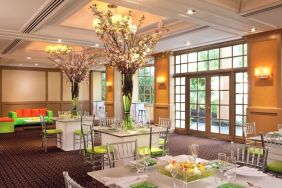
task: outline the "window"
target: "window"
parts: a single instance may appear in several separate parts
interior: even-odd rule
[[[179,77],[175,79],[175,124],[176,128],[185,128],[185,84],[185,77]]]
[[[176,53],[175,58],[175,122],[176,128],[188,128],[191,133],[200,131],[210,133],[216,136],[227,136],[233,133],[233,128],[235,128],[235,136],[242,136],[242,126],[246,121],[246,111],[248,104],[248,76],[247,69],[248,65],[247,58],[247,44],[237,42],[226,46],[220,45],[210,48],[201,48],[189,50],[182,53]],[[205,120],[209,117],[210,121]],[[185,87],[185,80],[187,84]]]
[[[154,66],[149,66],[151,67],[146,67],[139,69],[138,75],[139,87],[139,100],[142,102],[146,103],[150,103],[150,104],[154,103]]]
[[[106,98],[105,94],[106,96],[106,74],[107,73],[103,72],[101,74],[101,100],[104,101],[105,101],[105,96]]]
[[[175,73],[188,73],[206,71],[211,71],[216,70],[227,69],[247,67],[247,44],[236,44],[238,45],[226,46],[228,47],[215,48],[208,50],[187,53],[175,56]]]
[[[235,111],[235,127],[236,125],[235,131],[235,135],[238,136],[242,136],[242,126],[245,122],[246,124],[246,111],[248,103],[248,76],[247,72],[238,72],[240,73],[236,73],[235,80],[236,80],[235,87]]]

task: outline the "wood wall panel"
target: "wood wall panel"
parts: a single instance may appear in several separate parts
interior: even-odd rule
[[[83,111],[81,112],[85,111],[88,111],[89,113],[89,101],[79,101],[78,107],[78,111]],[[72,102],[70,101],[64,101],[62,104],[62,111],[71,111],[72,109]]]
[[[48,72],[48,99],[46,100],[51,101],[60,101],[61,85],[60,79],[61,77],[61,73],[59,72]]]
[[[25,71],[17,70],[3,70],[2,73],[2,101],[5,102],[31,101],[45,101],[46,93],[46,77],[45,72],[41,71],[29,71],[23,70]]]
[[[7,103],[3,102],[2,105],[2,116],[8,116],[8,112],[10,111],[14,111],[18,109],[22,109],[27,108],[27,109],[36,108],[46,108],[46,102],[44,101],[36,101],[32,102],[11,102]]]
[[[277,130],[277,124],[282,122],[282,103],[281,105],[282,98],[282,94],[281,84],[282,79],[281,72],[281,31],[272,32],[264,33],[248,37],[247,39],[248,47],[248,61],[249,67],[248,71],[249,79],[249,105],[247,109],[247,122],[256,122],[257,128],[257,133]],[[256,67],[266,67],[272,67],[272,77],[269,79],[259,79],[254,76],[254,71]]]
[[[170,118],[170,90],[169,85],[170,87],[170,83],[169,66],[170,68],[169,59],[169,54],[159,53],[161,54],[156,54],[154,58],[155,58],[155,94],[154,115],[154,123],[157,124],[159,120],[159,117],[164,118]],[[164,77],[165,81],[164,85],[160,85],[157,81],[157,77],[160,77],[158,76]]]
[[[106,69],[106,82],[110,83],[113,85],[109,87],[107,85],[106,90],[106,102],[105,100],[107,116],[110,117],[114,117],[114,93],[115,89],[114,82],[114,69],[111,67],[107,66]]]
[[[61,107],[60,109],[61,105],[61,103],[59,102],[48,102],[47,105],[47,109],[53,111],[53,116],[56,117],[58,116],[58,111],[60,111]]]

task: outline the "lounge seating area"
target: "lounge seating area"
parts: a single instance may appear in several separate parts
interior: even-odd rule
[[[151,1],[113,0],[36,0],[12,1],[2,0],[0,8],[0,188],[37,187],[50,188],[196,188],[282,188],[282,28],[282,0],[157,0]]]
[[[14,120],[14,124],[15,126],[22,125],[36,124],[40,125],[40,115],[44,116],[45,119],[47,123],[52,123],[53,121],[53,112],[44,108],[40,108],[38,109],[18,109],[14,111],[10,111],[8,115],[9,118],[13,118]]]

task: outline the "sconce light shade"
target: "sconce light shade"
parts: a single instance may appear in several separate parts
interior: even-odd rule
[[[164,85],[165,83],[165,78],[161,76],[158,76],[157,79],[157,83],[161,85]]]
[[[260,79],[267,79],[271,77],[272,71],[271,73],[271,68],[269,67],[256,67],[255,70],[255,77],[259,78]]]
[[[112,86],[112,82],[106,82],[106,87],[111,87]]]

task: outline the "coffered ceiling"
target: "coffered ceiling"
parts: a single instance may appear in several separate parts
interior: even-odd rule
[[[132,11],[133,20],[136,22],[141,15],[145,15],[146,20],[141,32],[150,32],[160,20],[164,20],[170,31],[161,40],[155,51],[177,50],[199,46],[240,38],[245,35],[252,34],[251,28],[256,28],[256,32],[268,31],[282,27],[282,0],[176,0],[92,0],[97,4],[99,9],[106,11],[108,4],[113,4],[119,7],[113,11],[117,13],[125,14],[130,10]],[[90,4],[88,0],[0,0],[0,65],[53,67],[44,51],[45,46],[51,43],[57,43],[59,38],[66,44],[71,45],[75,48],[92,48],[93,50],[101,51],[102,45],[92,28],[92,24],[93,16],[89,8]],[[192,15],[188,15],[186,11],[190,9],[197,11]]]

